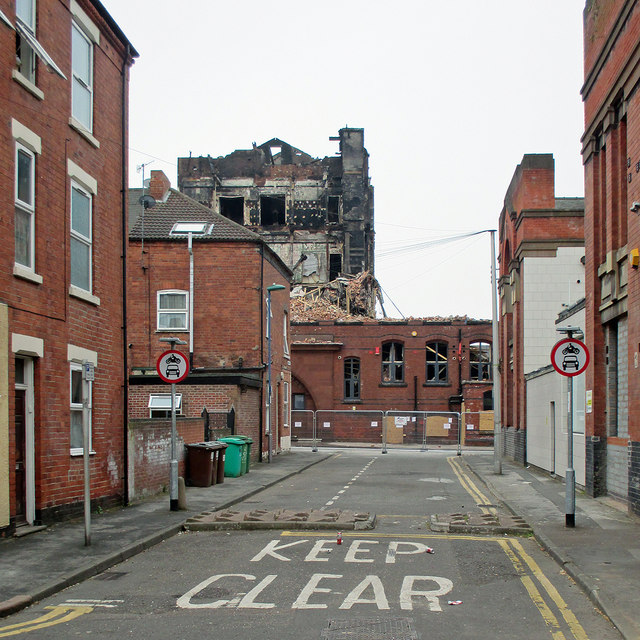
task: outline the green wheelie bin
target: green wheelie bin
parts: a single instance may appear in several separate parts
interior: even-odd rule
[[[251,446],[253,442],[252,438],[247,436],[239,435],[235,436],[235,437],[244,441],[246,445],[246,462],[245,471],[247,474],[250,470],[250,464]]]
[[[243,439],[233,437],[220,438],[220,441],[228,445],[226,451],[224,473],[224,477],[238,477],[246,472],[246,460],[247,446]]]

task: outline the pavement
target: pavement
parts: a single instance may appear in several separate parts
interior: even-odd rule
[[[327,459],[333,453],[295,448],[292,452],[275,456],[272,463],[254,465],[249,473],[239,478],[226,478],[223,484],[208,488],[186,487],[187,510],[169,511],[169,496],[152,499],[127,507],[92,515],[91,546],[84,546],[84,520],[69,521],[51,526],[32,535],[0,540],[0,617],[8,615],[99,573],[182,531],[187,523],[205,520],[214,512],[227,510],[230,519],[241,517],[231,507],[260,491]],[[625,508],[606,498],[594,499],[576,491],[575,528],[565,527],[565,488],[562,481],[538,470],[503,461],[501,474],[494,473],[493,455],[468,448],[459,459],[512,514],[511,520],[502,514],[494,528],[509,522],[519,528],[525,523],[541,545],[577,583],[627,640],[640,640],[640,613],[636,604],[640,586],[640,519],[627,513]],[[485,519],[487,533],[497,533]],[[253,514],[258,519],[264,519],[264,514]],[[302,514],[291,513],[295,519]]]
[[[611,621],[626,640],[640,640],[640,611],[638,607],[638,595],[640,591],[640,518],[629,514],[625,507],[608,498],[592,498],[576,489],[575,528],[566,527],[565,486],[562,478],[553,478],[548,474],[532,467],[528,468],[506,461],[502,461],[502,474],[495,474],[493,456],[463,452],[462,462],[480,478],[492,493],[513,513],[526,521],[541,546],[552,556],[586,593],[591,600]]]

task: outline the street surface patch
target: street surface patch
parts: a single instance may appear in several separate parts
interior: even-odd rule
[[[329,620],[327,627],[322,631],[321,640],[417,640],[418,637],[411,619],[394,617],[395,618],[373,618],[342,620]]]

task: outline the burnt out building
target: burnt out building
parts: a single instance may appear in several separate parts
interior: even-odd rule
[[[237,150],[224,157],[187,157],[178,159],[178,178],[180,191],[224,216],[257,232],[293,272],[293,286],[300,285],[304,289],[320,286],[343,276],[355,275],[365,271],[374,273],[374,201],[368,166],[369,155],[364,146],[364,129],[342,128],[338,137],[329,138],[339,143],[339,153],[331,157],[315,158],[277,138],[245,150]]]

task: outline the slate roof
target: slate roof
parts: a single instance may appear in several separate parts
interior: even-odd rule
[[[157,201],[155,206],[146,210],[142,216],[142,207],[138,202],[143,192],[141,188],[129,189],[129,222],[130,226],[129,237],[132,241],[142,239],[144,229],[144,240],[163,240],[184,242],[185,236],[171,236],[170,232],[176,222],[200,221],[214,223],[210,234],[193,236],[194,241],[243,241],[264,244],[263,239],[257,234],[217,213],[178,191],[171,188],[165,202]]]

